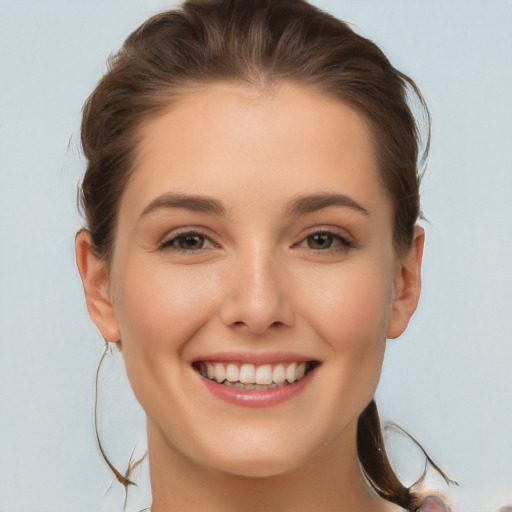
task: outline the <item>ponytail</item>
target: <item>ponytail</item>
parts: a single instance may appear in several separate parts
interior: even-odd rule
[[[421,506],[422,496],[402,484],[396,475],[387,457],[376,403],[373,399],[360,416],[358,421],[357,438],[357,447],[359,459],[364,473],[369,483],[379,496],[411,512],[418,512]]]

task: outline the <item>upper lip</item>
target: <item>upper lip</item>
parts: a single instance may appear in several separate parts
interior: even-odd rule
[[[299,362],[304,362],[319,361],[312,357],[300,354],[285,352],[214,352],[216,353],[207,354],[193,359],[192,363],[206,362],[209,361],[214,362],[237,363],[246,363],[259,365],[268,364],[273,364]]]

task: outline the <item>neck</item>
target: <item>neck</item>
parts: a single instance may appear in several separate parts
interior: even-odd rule
[[[173,512],[183,510],[190,512],[262,512],[291,512],[331,512],[335,510],[339,512],[388,512],[393,509],[370,489],[361,472],[356,449],[356,424],[350,425],[340,437],[321,449],[300,467],[285,473],[266,477],[249,477],[227,473],[195,463],[174,448],[164,437],[160,430],[148,422],[149,456],[153,502],[151,512]]]

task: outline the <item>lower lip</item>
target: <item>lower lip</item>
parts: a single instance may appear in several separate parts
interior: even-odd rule
[[[313,378],[316,368],[312,368],[300,381],[290,384],[269,389],[258,390],[240,389],[221,384],[207,378],[198,373],[199,376],[209,391],[215,396],[220,399],[240,406],[249,407],[266,407],[276,405],[291,399],[303,391]]]

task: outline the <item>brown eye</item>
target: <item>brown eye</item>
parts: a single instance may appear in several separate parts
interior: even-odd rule
[[[218,246],[206,236],[200,233],[192,232],[184,232],[172,238],[167,240],[160,245],[158,249],[165,250],[173,250],[191,253],[216,247]]]
[[[189,233],[191,234],[185,234],[178,237],[174,240],[175,244],[179,249],[184,250],[188,250],[190,251],[202,249],[205,243],[205,238],[200,235]]]
[[[318,231],[312,233],[300,241],[295,247],[314,251],[318,253],[323,252],[331,254],[332,253],[345,253],[355,247],[353,243],[349,238],[330,231]]]
[[[307,244],[308,248],[315,250],[323,250],[331,248],[333,244],[334,238],[332,235],[325,233],[316,233],[307,237]]]

